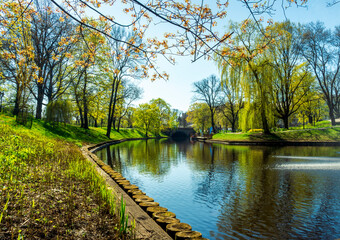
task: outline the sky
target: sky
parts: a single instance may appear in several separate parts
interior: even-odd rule
[[[143,98],[135,102],[136,105],[150,101],[152,99],[161,98],[171,105],[171,108],[177,109],[186,112],[189,108],[190,104],[192,104],[193,92],[193,82],[201,80],[213,74],[219,77],[219,72],[216,64],[212,61],[201,59],[193,63],[192,62],[190,57],[180,57],[176,59],[176,63],[174,66],[159,58],[158,64],[161,71],[167,72],[170,76],[169,81],[161,80],[152,81],[145,79],[139,81],[138,85],[144,89]],[[308,8],[294,7],[288,8],[286,11],[286,17],[291,21],[297,23],[308,23],[314,21],[319,21],[324,22],[327,28],[333,28],[337,25],[340,25],[340,19],[339,15],[340,11],[340,3],[330,7],[325,6],[327,1],[321,0],[311,0],[308,4]],[[226,26],[230,19],[231,21],[241,21],[247,18],[249,13],[241,4],[233,4],[231,0],[230,8],[227,19],[225,20]],[[274,21],[284,21],[285,17],[280,7],[272,17]],[[227,28],[224,26],[220,26],[222,30]]]
[[[157,64],[160,72],[167,72],[170,76],[168,81],[162,80],[157,80],[153,82],[147,79],[137,80],[136,84],[140,86],[144,91],[141,99],[136,101],[135,105],[148,102],[152,99],[161,98],[171,105],[171,108],[186,112],[193,101],[193,83],[201,80],[213,74],[219,77],[219,72],[216,64],[212,61],[201,59],[194,63],[190,57],[176,57],[176,64],[172,65],[160,56],[157,60]],[[339,17],[340,9],[340,3],[330,7],[325,6],[327,2],[332,0],[309,0],[307,7],[299,7],[293,6],[285,10],[286,17],[291,21],[297,23],[308,23],[314,21],[319,21],[324,22],[327,28],[333,28],[337,25],[340,25]],[[219,31],[226,31],[229,20],[239,22],[249,17],[249,11],[238,1],[234,0],[230,0],[227,17],[218,26]],[[158,36],[163,35],[162,29],[165,32],[170,32],[175,29],[163,24],[160,31],[160,26],[151,26],[149,34]],[[275,14],[271,16],[263,16],[265,19],[269,17],[276,21],[284,21],[285,19],[282,8],[278,4]],[[120,11],[117,8],[112,10],[106,9],[110,11],[110,15]],[[205,3],[215,2],[215,0],[205,0]]]

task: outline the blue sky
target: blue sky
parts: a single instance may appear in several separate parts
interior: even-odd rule
[[[170,74],[169,81],[159,80],[152,82],[146,79],[142,80],[137,84],[144,89],[143,98],[136,102],[135,105],[147,102],[154,98],[162,98],[171,105],[172,108],[178,109],[186,112],[192,102],[193,92],[192,94],[193,87],[192,86],[193,82],[198,81],[211,75],[212,74],[219,76],[218,70],[214,62],[202,59],[197,62],[192,63],[190,57],[183,57],[179,58],[176,58],[176,65],[174,66],[159,58],[158,63],[161,71],[165,71]],[[286,17],[293,22],[306,23],[313,21],[323,21],[328,28],[333,28],[337,25],[340,25],[340,20],[339,16],[340,12],[340,3],[332,7],[326,7],[326,1],[316,0],[311,0],[308,4],[308,8],[301,8],[291,7],[286,10]],[[230,20],[235,21],[239,21],[243,20],[249,16],[249,12],[238,2],[234,0],[230,4],[227,18],[225,20],[225,26]],[[278,8],[274,16],[272,16],[274,21],[281,21],[285,20],[281,8]],[[222,30],[227,27],[219,25]]]

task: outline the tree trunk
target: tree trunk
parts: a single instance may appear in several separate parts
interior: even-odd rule
[[[122,120],[121,116],[118,121],[117,128],[117,132],[119,132],[121,123],[121,118]]]
[[[37,100],[36,115],[36,119],[41,119],[42,117],[42,109],[44,94],[44,84],[42,83],[38,83],[38,84],[37,88],[38,86]]]
[[[210,108],[211,116],[211,124],[213,129],[213,133],[214,133],[218,132],[216,131],[216,127],[214,121],[214,112],[213,108]]]
[[[237,112],[236,114],[232,108],[232,119],[231,123],[232,127],[231,125],[232,129],[232,132],[236,132],[236,126],[237,116]]]
[[[76,93],[75,95],[76,105],[77,105],[79,113],[80,121],[80,127],[82,128],[84,127],[83,112],[79,98],[79,97]]]
[[[20,90],[18,85],[17,84],[17,89],[16,93],[15,104],[13,111],[13,115],[17,116],[19,112],[19,108],[20,96],[20,92],[19,92]]]
[[[309,114],[308,118],[308,122],[311,124],[313,124],[313,115],[311,114]]]
[[[236,121],[234,121],[231,123],[232,127],[232,132],[236,132]]]
[[[87,98],[86,94],[87,90],[87,69],[85,69],[84,83],[83,94],[83,109],[84,109],[83,113],[84,117],[84,121],[83,128],[85,129],[89,129],[88,118],[88,111]]]
[[[112,120],[112,126],[115,131],[116,129],[116,117],[113,117]]]
[[[115,79],[112,85],[111,96],[110,95],[109,112],[108,118],[107,131],[106,136],[110,138],[111,128],[112,130],[112,124],[114,128],[113,122],[114,118],[114,114],[117,98],[118,88],[120,81],[119,81],[116,79]]]
[[[48,76],[49,74],[49,83],[47,91],[47,95],[48,103],[52,102],[53,100],[53,69],[54,68],[50,69]]]
[[[84,122],[82,112],[80,114],[80,127],[83,128],[84,128]]]
[[[265,110],[262,106],[261,111],[261,118],[262,122],[263,130],[265,134],[270,134],[270,131],[268,123],[265,112]]]
[[[329,114],[331,121],[332,126],[335,126],[336,124],[334,113],[333,108],[329,108]]]
[[[111,93],[109,105],[108,119],[107,126],[107,130],[106,135],[109,139],[110,137],[111,129],[112,125],[111,112],[112,112],[113,96],[113,91],[112,89]]]
[[[145,133],[147,139],[148,136],[148,125],[144,125],[146,126],[145,129]]]
[[[283,120],[284,124],[284,128],[286,129],[289,129],[289,120],[288,116],[283,116],[282,120]]]
[[[303,114],[303,129],[305,129],[305,118]]]

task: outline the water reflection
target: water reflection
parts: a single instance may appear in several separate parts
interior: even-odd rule
[[[301,168],[291,167],[297,164],[304,166],[316,164],[330,165],[340,163],[339,155],[340,147],[265,147],[233,146],[184,142],[174,142],[164,140],[131,141],[112,146],[97,153],[100,158],[122,174],[161,204],[177,214],[180,220],[191,224],[195,230],[202,232],[205,237],[212,239],[244,239],[259,238],[282,239],[334,239],[340,237],[340,172],[335,167],[323,168],[313,168],[309,167]]]

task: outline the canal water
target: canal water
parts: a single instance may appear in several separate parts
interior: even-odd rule
[[[253,239],[257,238],[276,239],[335,239],[340,238],[340,147],[289,147],[234,146],[185,141],[175,142],[166,139],[156,140],[129,141],[108,147],[96,152],[97,156],[125,177],[160,204],[176,214],[181,221],[190,224],[194,230],[202,233],[204,237],[211,239]]]

